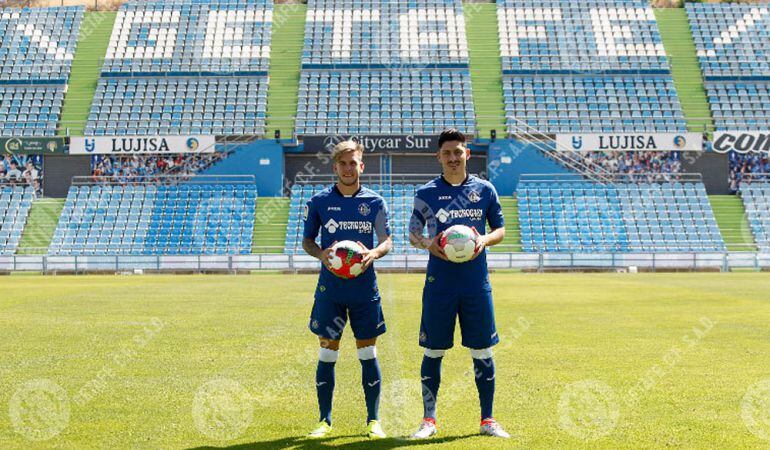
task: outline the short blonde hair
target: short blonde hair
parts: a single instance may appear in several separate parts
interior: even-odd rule
[[[336,163],[343,154],[349,152],[355,152],[359,153],[361,157],[363,157],[364,149],[363,145],[353,140],[347,140],[338,143],[334,148],[332,152],[332,158]]]

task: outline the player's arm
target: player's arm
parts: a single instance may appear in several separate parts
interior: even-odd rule
[[[413,211],[409,224],[409,240],[411,245],[419,249],[427,250],[432,254],[437,257],[444,260],[448,260],[446,255],[439,245],[439,241],[440,233],[433,238],[424,235],[424,231],[426,222],[425,217],[425,212],[428,208],[422,200],[417,196],[415,196]]]
[[[304,251],[308,254],[320,260],[327,269],[331,269],[330,260],[332,252],[331,247],[327,249],[323,249],[317,244],[315,240],[318,235],[321,225],[321,218],[310,200],[305,207],[304,216],[304,225],[302,245]]]
[[[302,246],[306,253],[318,259],[329,269],[331,269],[330,260],[332,253],[331,247],[327,249],[323,249],[316,243],[314,239],[307,238],[303,238]]]
[[[480,254],[484,248],[496,245],[503,241],[505,236],[504,218],[500,201],[496,190],[490,184],[490,203],[487,209],[486,215],[486,219],[489,225],[491,231],[484,235],[477,235],[477,246],[476,255]]]
[[[375,248],[368,250],[364,256],[363,261],[365,270],[372,264],[374,260],[382,258],[392,250],[393,244],[389,222],[387,207],[383,200],[380,204],[380,208],[375,219],[374,225],[374,229],[377,236],[378,244]],[[359,242],[362,247],[367,248],[363,243]]]

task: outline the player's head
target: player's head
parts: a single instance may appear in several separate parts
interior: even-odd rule
[[[458,175],[465,174],[467,161],[470,157],[470,150],[466,145],[466,136],[457,129],[451,128],[443,131],[439,136],[437,157],[442,166],[444,175]]]
[[[339,142],[335,147],[332,153],[333,165],[333,169],[338,178],[338,182],[346,186],[352,186],[359,182],[359,176],[364,170],[363,156],[364,148],[361,144],[352,140]]]

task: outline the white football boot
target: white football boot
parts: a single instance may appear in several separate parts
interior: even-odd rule
[[[510,438],[510,436],[494,418],[490,418],[482,420],[480,427],[480,434],[494,437],[505,438]]]
[[[420,425],[419,429],[410,437],[413,439],[426,439],[437,434],[437,429],[435,424],[435,420],[430,418],[425,418]]]

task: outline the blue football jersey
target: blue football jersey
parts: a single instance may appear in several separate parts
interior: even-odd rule
[[[427,183],[416,191],[413,210],[409,225],[410,233],[421,235],[427,225],[428,235],[431,239],[453,225],[464,225],[475,228],[481,235],[486,234],[486,223],[494,230],[505,226],[502,210],[497,193],[492,184],[470,174],[460,186],[453,186],[440,176]],[[465,263],[453,263],[430,255],[426,278],[426,288],[433,290],[442,290],[454,292],[477,292],[481,290],[490,289],[485,251],[473,260]]]
[[[352,196],[344,196],[335,185],[313,196],[305,206],[304,217],[304,237],[315,240],[321,233],[321,248],[325,249],[333,245],[335,241],[349,240],[363,243],[369,250],[375,247],[375,235],[379,243],[391,235],[386,203],[380,195],[373,191],[363,187]],[[348,280],[337,277],[322,265],[316,296],[323,296],[338,301],[367,301],[379,296],[373,263],[361,276]]]

